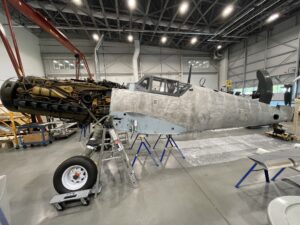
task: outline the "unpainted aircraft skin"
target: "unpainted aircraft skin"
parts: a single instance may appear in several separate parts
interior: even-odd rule
[[[259,102],[258,99],[251,99],[213,90],[207,88],[190,85],[188,89],[180,96],[170,96],[165,94],[144,92],[146,91],[113,89],[111,98],[110,113],[114,118],[114,125],[116,129],[126,131],[132,131],[149,134],[175,134],[225,128],[242,127],[268,125],[291,120],[293,115],[293,108],[288,106],[272,107],[267,104]]]

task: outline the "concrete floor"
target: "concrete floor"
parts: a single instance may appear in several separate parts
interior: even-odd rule
[[[0,150],[0,174],[6,174],[8,179],[8,193],[10,202],[12,225],[80,225],[87,224],[115,225],[119,224],[126,225],[151,225],[162,224],[183,225],[196,224],[219,225],[268,225],[266,212],[268,203],[277,196],[290,195],[300,195],[300,190],[293,187],[281,181],[265,185],[262,172],[258,172],[250,177],[240,189],[235,189],[234,185],[247,169],[251,166],[251,162],[245,158],[231,162],[202,166],[192,167],[175,152],[170,155],[164,167],[157,168],[149,157],[144,165],[138,161],[135,168],[139,181],[139,187],[135,189],[131,188],[121,165],[114,161],[107,162],[102,178],[103,184],[103,190],[99,197],[91,202],[90,206],[71,208],[62,212],[57,212],[48,202],[55,193],[52,183],[52,176],[57,166],[67,158],[83,152],[83,147],[78,143],[78,134],[69,139],[58,141],[47,147],[39,147],[23,150]],[[239,129],[230,131],[212,132],[206,132],[199,134],[193,134],[177,137],[177,140],[200,139],[262,133],[264,129],[256,130]],[[285,171],[285,176],[294,175],[293,171]]]

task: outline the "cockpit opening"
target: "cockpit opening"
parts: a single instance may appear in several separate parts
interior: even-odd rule
[[[160,94],[172,96],[176,96],[178,97],[184,94],[191,86],[190,84],[182,83],[178,81],[159,77],[149,76],[144,76],[136,85],[136,90],[141,91],[158,94]]]

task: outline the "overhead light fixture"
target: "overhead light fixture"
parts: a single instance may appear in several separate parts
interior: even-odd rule
[[[166,36],[162,36],[161,39],[161,41],[164,45],[167,41],[167,37]]]
[[[185,14],[187,11],[189,7],[189,3],[186,1],[184,1],[180,4],[179,9],[179,13],[181,14]]]
[[[222,47],[222,45],[218,45],[217,48],[219,51]]]
[[[53,60],[53,64],[54,62],[55,64],[59,62],[57,60]]]
[[[80,6],[83,4],[82,1],[83,0],[72,0],[72,1],[75,5]]]
[[[132,42],[133,40],[133,35],[129,34],[127,38],[129,42]]]
[[[278,13],[272,13],[274,14],[270,15],[266,21],[268,23],[270,23],[274,21],[279,18],[280,14]]]
[[[196,43],[198,41],[197,37],[195,37],[191,38],[191,41],[190,41],[192,45]]]
[[[92,36],[92,37],[95,41],[99,41],[99,35],[96,33],[95,32]]]
[[[234,5],[232,4],[228,5],[224,8],[224,9],[222,13],[222,17],[226,18],[227,17],[234,11]]]
[[[127,0],[127,3],[130,10],[134,10],[136,7],[136,0]]]
[[[64,60],[65,63],[69,64],[69,61],[68,60]]]

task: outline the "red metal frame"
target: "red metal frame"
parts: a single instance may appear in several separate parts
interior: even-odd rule
[[[7,38],[3,27],[1,23],[0,25],[0,36],[5,47],[12,63],[16,73],[18,77],[18,78],[22,78],[24,75],[21,70],[18,62],[11,47],[9,42]]]
[[[8,1],[4,0],[2,1],[5,12],[8,22],[9,28],[13,42],[15,50],[15,51],[19,65],[20,69],[24,75],[24,70],[20,55],[16,39],[15,35],[12,29],[12,22],[11,15],[10,15],[8,7],[7,2]]]
[[[68,38],[55,27],[52,23],[48,21],[48,19],[38,12],[32,8],[25,2],[22,0],[8,0],[11,6],[12,6],[16,9],[22,14],[36,24],[42,29],[47,32],[59,42],[69,50],[73,53],[76,58],[76,64],[79,64],[79,67],[76,66],[76,79],[79,79],[80,67],[80,61],[82,60],[84,64],[88,74],[89,79],[92,80],[92,75],[90,71],[89,67],[84,54],[73,45]],[[14,56],[13,51],[5,35],[4,31],[0,31],[0,35],[17,73],[18,77],[24,76],[24,72],[16,40],[12,28],[11,17],[9,13],[7,4],[7,0],[2,0],[5,12],[7,17],[8,23],[14,44],[17,57]]]

